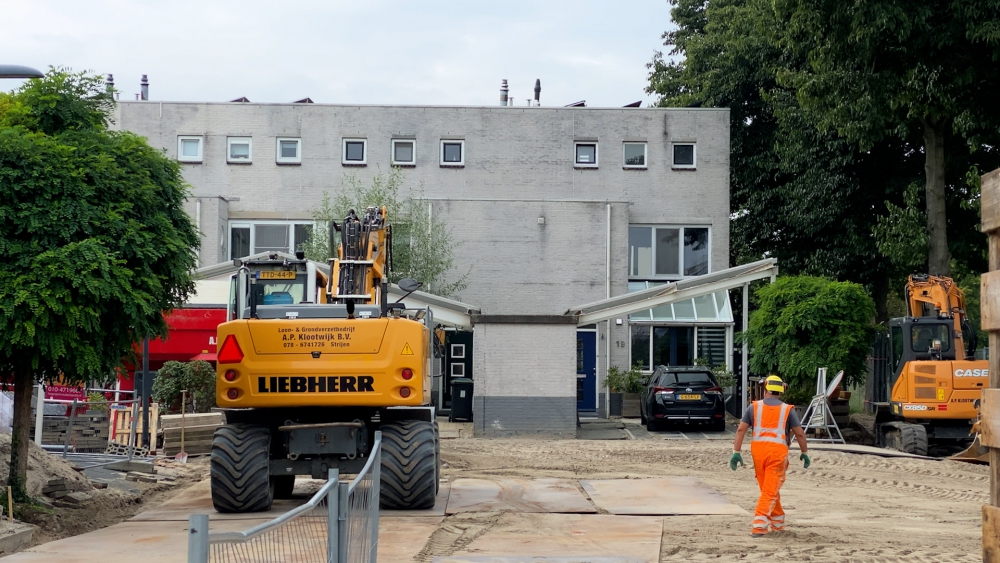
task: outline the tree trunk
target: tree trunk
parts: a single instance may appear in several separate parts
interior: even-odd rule
[[[924,124],[925,171],[926,179],[925,191],[928,238],[928,274],[950,276],[950,256],[946,228],[945,186],[944,169],[945,164],[944,141],[944,125],[936,120],[925,118]]]
[[[15,372],[14,379],[14,394],[11,457],[8,484],[12,489],[14,501],[23,502],[29,499],[25,487],[29,453],[30,429],[33,422],[31,415],[31,402],[34,379],[30,370],[25,369]]]

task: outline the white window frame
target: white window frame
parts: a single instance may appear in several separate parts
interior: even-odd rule
[[[674,169],[697,169],[697,143],[693,141],[687,142],[678,142],[680,141],[671,143],[670,155],[671,163],[671,167]],[[675,156],[674,151],[674,147],[680,145],[688,145],[692,146],[692,164],[688,165],[684,164],[676,164],[674,160]]]
[[[685,267],[684,260],[684,229],[690,228],[695,229],[708,229],[708,270],[705,275],[713,273],[712,255],[713,245],[713,229],[711,225],[682,224],[629,224],[627,228],[646,228],[652,230],[651,234],[652,272],[648,276],[631,274],[631,256],[627,255],[631,252],[626,239],[626,246],[627,254],[626,259],[627,277],[628,281],[671,281],[699,277],[684,274]],[[656,274],[656,262],[657,240],[655,234],[655,229],[676,229],[680,231],[678,238],[678,274]]]
[[[466,356],[465,351],[465,343],[458,343],[456,344],[451,344],[451,357],[454,359],[465,359]]]
[[[391,139],[391,155],[390,153],[391,164],[395,166],[416,166],[417,150],[417,146],[416,139],[407,138]],[[396,153],[396,145],[400,143],[407,143],[412,144],[412,161],[397,161],[395,157]],[[464,147],[463,149],[463,157],[464,155]]]
[[[227,163],[234,164],[248,164],[252,163],[253,157],[252,137],[246,136],[227,136],[227,146],[226,151]],[[244,140],[248,146],[248,158],[244,159],[240,158],[233,159],[231,149],[233,144],[243,144]]]
[[[648,151],[648,143],[644,141],[623,141],[622,148],[623,161],[622,159],[623,169],[647,169],[648,167],[649,156]],[[644,164],[640,165],[631,165],[627,164],[625,149],[626,145],[641,145],[643,148],[643,160]]]
[[[465,377],[465,362],[451,362],[449,371],[451,377]],[[455,369],[459,367],[461,369]]]
[[[367,166],[368,146],[367,138],[353,137],[348,138],[343,138],[342,143],[342,164],[346,166]],[[360,160],[347,160],[347,149],[348,143],[360,143],[363,145],[363,158]]]
[[[441,139],[439,147],[440,148],[439,155],[439,163],[441,167],[464,167],[466,162],[466,158],[465,139]],[[445,162],[444,158],[445,150],[445,144],[460,144],[461,160],[458,162]]]
[[[249,247],[250,255],[255,254],[255,225],[283,225],[287,226],[289,235],[290,249],[287,253],[294,253],[297,246],[300,242],[295,240],[295,225],[306,224],[312,225],[315,230],[317,224],[311,220],[268,220],[236,219],[228,222],[225,243],[228,256],[232,256],[233,249],[231,248],[232,236],[232,230],[235,228],[249,228],[250,232],[249,237]]]
[[[179,135],[177,138],[177,160],[180,162],[195,163],[199,163],[203,162],[204,146],[204,137],[196,135]],[[194,140],[198,141],[198,153],[196,157],[184,156],[182,148],[184,141],[189,141]]]
[[[598,141],[574,141],[574,147],[573,160],[575,168],[599,168],[599,145]],[[582,145],[594,145],[594,163],[582,163],[578,162],[578,147]]]
[[[277,137],[275,146],[276,150],[275,156],[277,164],[301,164],[302,160],[302,147],[301,138],[291,137]],[[283,157],[281,154],[281,146],[283,142],[288,142],[293,140],[296,144],[296,157]]]

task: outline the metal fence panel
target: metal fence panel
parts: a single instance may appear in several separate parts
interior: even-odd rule
[[[207,518],[203,523],[191,517],[188,550],[188,563],[224,562],[229,563],[375,563],[377,554],[381,451],[381,432],[376,432],[372,453],[360,474],[350,483],[340,483],[338,470],[332,470],[327,483],[305,504],[262,524],[241,532],[209,533]]]

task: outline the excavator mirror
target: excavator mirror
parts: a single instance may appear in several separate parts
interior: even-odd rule
[[[422,283],[410,278],[404,278],[400,280],[397,285],[401,288],[400,289],[408,293],[412,293],[421,287]]]

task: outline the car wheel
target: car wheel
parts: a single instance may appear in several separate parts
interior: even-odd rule
[[[647,431],[652,432],[657,431],[659,427],[658,422],[652,418],[648,418],[645,423]]]
[[[642,403],[640,403],[640,423],[642,424],[646,424],[647,422],[647,418],[642,407]]]
[[[711,428],[715,431],[725,431],[726,426],[725,422],[725,418],[723,418],[714,420]]]

